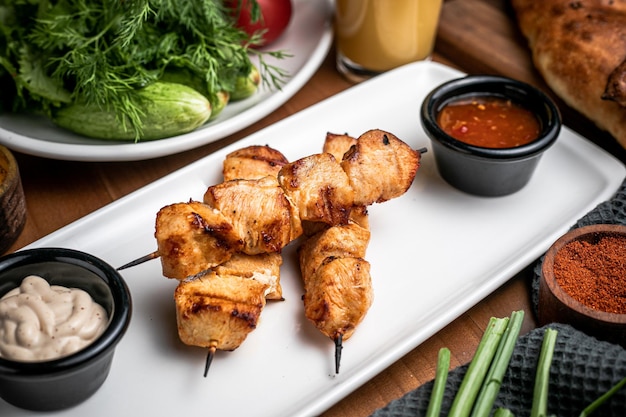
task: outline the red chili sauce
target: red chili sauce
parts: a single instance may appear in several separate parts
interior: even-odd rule
[[[540,132],[540,126],[539,122],[533,113],[510,100],[499,97],[489,96],[463,99],[449,103],[439,112],[437,121],[440,127],[449,135],[458,140],[471,145],[488,148],[511,148],[526,144],[537,138]]]

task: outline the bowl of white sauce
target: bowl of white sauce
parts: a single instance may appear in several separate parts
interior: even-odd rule
[[[60,410],[75,406],[92,396],[101,386],[108,376],[112,364],[115,348],[126,332],[131,317],[132,305],[130,292],[122,277],[114,268],[95,256],[77,250],[61,248],[38,248],[19,251],[0,258],[0,398],[16,407],[39,411]]]

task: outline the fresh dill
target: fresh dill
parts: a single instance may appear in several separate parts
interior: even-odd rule
[[[283,59],[290,56],[282,51],[262,52],[249,47],[253,42],[249,35],[234,26],[233,19],[221,0],[0,0],[0,85],[3,89],[2,107],[17,111],[30,110],[50,114],[54,108],[64,104],[81,103],[115,111],[119,119],[140,131],[142,109],[136,90],[160,79],[166,71],[183,69],[203,81],[211,103],[221,91],[233,92],[237,78],[249,74],[253,65],[249,55],[257,55],[263,85],[278,90],[289,75],[277,65],[269,64],[265,58]],[[259,5],[253,0],[253,11]]]

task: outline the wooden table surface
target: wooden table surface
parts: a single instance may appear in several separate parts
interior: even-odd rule
[[[27,202],[28,217],[24,231],[9,252],[16,250],[167,174],[294,113],[350,87],[350,83],[337,74],[334,65],[334,51],[332,51],[309,82],[292,98],[272,114],[249,127],[220,141],[191,151],[147,161],[100,163],[50,160],[23,154],[15,153],[20,169]],[[452,352],[452,366],[463,365],[471,359],[489,318],[508,316],[514,310],[522,309],[526,311],[522,334],[536,326],[530,305],[530,294],[529,290],[531,271],[529,267],[446,327],[324,413],[325,417],[369,416],[373,411],[433,378],[438,350],[446,345]],[[517,29],[513,14],[505,0],[447,0],[443,8],[434,59],[469,73],[489,73],[506,75],[539,86],[549,92],[534,69],[524,40]],[[608,136],[556,99],[562,111],[565,123],[600,145],[624,161],[626,153]]]

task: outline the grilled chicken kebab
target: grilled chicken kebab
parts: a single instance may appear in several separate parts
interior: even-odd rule
[[[205,200],[223,210],[234,212],[231,218],[233,229],[249,237],[239,246],[225,245],[228,253],[235,247],[228,260],[218,263],[205,273],[192,277],[187,276],[179,282],[174,295],[179,337],[184,344],[208,348],[204,374],[205,378],[216,350],[233,350],[240,346],[250,332],[255,329],[267,300],[282,300],[282,289],[280,285],[280,268],[282,257],[275,241],[262,242],[263,233],[257,224],[247,225],[245,217],[239,223],[237,213],[252,209],[256,213],[266,212],[268,207],[253,206],[271,200],[275,205],[271,208],[283,213],[284,199],[275,194],[277,183],[276,176],[281,166],[287,163],[287,159],[278,151],[266,146],[252,146],[230,153],[225,159],[223,165],[224,183],[230,186],[210,187],[205,194]],[[255,193],[265,193],[272,198],[254,198]],[[169,263],[175,262],[179,257],[169,257]],[[181,276],[182,268],[171,274]],[[207,265],[206,258],[199,265]],[[284,227],[279,227],[284,238]],[[288,233],[294,228],[287,228]],[[261,187],[255,190],[254,186]]]
[[[303,300],[306,318],[335,343],[335,373],[339,372],[343,340],[349,339],[359,323],[363,320],[373,301],[373,290],[370,272],[370,264],[364,259],[370,236],[367,206],[353,206],[347,223],[331,226],[320,223],[304,223],[306,239],[297,250],[304,289]],[[323,148],[324,152],[332,155],[336,160],[341,161],[345,153],[357,143],[357,139],[348,135],[340,135],[328,133]]]
[[[306,239],[298,250],[305,291],[304,298],[306,316],[322,333],[334,340],[337,348],[336,367],[338,371],[341,342],[349,338],[371,305],[373,294],[368,264],[364,257],[369,238],[367,206],[400,196],[408,190],[419,168],[420,154],[390,133],[372,129],[357,139],[346,135],[327,135],[323,151],[289,163],[279,151],[263,146],[245,148],[228,155],[223,166],[224,182],[207,188],[202,202],[177,203],[162,208],[157,215],[155,235],[164,276],[181,280],[175,292],[179,336],[184,343],[209,348],[210,352],[236,349],[256,326],[267,299],[283,299],[279,281],[280,253],[283,247],[304,234]]]

